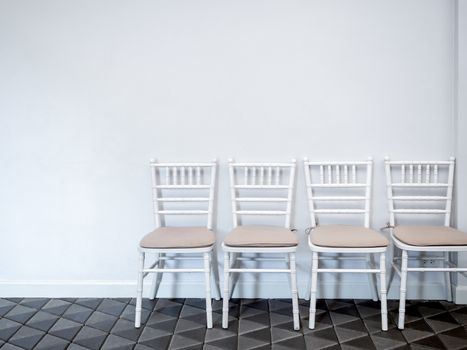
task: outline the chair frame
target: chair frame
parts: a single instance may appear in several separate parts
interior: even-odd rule
[[[159,163],[153,158],[150,162],[154,215],[156,229],[163,226],[165,215],[207,215],[206,225],[207,229],[212,230],[215,193],[217,176],[217,160],[207,163]],[[175,273],[184,273],[189,272],[204,273],[205,281],[207,328],[213,328],[211,290],[211,277],[217,293],[216,300],[220,300],[220,290],[216,275],[212,270],[213,264],[217,269],[217,262],[215,250],[215,243],[211,246],[191,248],[148,248],[138,247],[139,259],[135,316],[135,327],[139,328],[141,324],[141,319],[143,284],[143,279],[150,273],[154,274],[150,292],[150,300],[156,297],[161,278],[164,272]],[[160,209],[160,204],[165,202],[188,203],[196,203],[207,202],[207,210],[200,210],[185,209],[179,210],[168,210]],[[207,190],[209,195],[202,197],[164,196],[160,190]],[[183,260],[200,260],[204,263],[202,268],[165,268],[165,261],[171,261]],[[155,254],[155,260],[149,267],[145,267],[145,254]],[[203,174],[206,170],[210,171],[208,184],[205,180]],[[165,171],[165,181],[159,180],[162,167]]]
[[[305,157],[304,162],[305,176],[311,225],[311,230],[318,225],[317,214],[354,215],[364,215],[364,227],[370,228],[372,173],[373,162],[370,156],[367,161],[330,161],[318,162],[310,161]],[[364,273],[368,274],[369,283],[374,301],[378,300],[375,282],[373,276],[380,274],[380,292],[382,330],[388,330],[387,309],[386,260],[387,247],[364,247],[346,248],[317,246],[311,243],[311,235],[307,241],[312,252],[312,266],[309,291],[310,291],[309,329],[314,329],[315,325],[317,290],[318,284],[318,273]],[[365,196],[349,196],[345,195],[333,196],[315,196],[313,192],[315,188],[328,189],[362,188],[365,192]],[[366,268],[319,268],[319,260],[335,260],[363,260],[366,264]],[[334,209],[315,209],[316,203],[321,201],[332,202],[364,202],[364,209],[348,209],[344,208]],[[320,178],[318,183],[312,182],[311,167],[319,167]],[[366,182],[357,182],[357,176],[358,168],[364,167],[366,172]],[[320,256],[320,253],[350,253],[351,256],[330,257]],[[379,267],[374,266],[372,259],[372,254],[379,254]],[[355,256],[352,254],[364,254]]]
[[[237,227],[240,219],[243,215],[266,216],[285,216],[284,228],[291,229],[292,204],[295,186],[296,160],[294,159],[289,163],[235,163],[233,159],[229,159],[230,193],[231,193],[233,228]],[[296,270],[296,251],[298,246],[288,247],[236,247],[228,246],[223,243],[222,247],[224,251],[224,275],[222,328],[228,328],[229,301],[235,287],[235,283],[231,277],[231,273],[285,273],[290,274],[294,329],[299,331],[300,327]],[[237,204],[242,202],[259,203],[286,203],[286,210],[239,210]],[[287,268],[241,268],[236,265],[243,261],[285,261]],[[265,194],[268,189],[273,191],[284,190],[288,194],[283,197],[254,197],[240,196],[237,190],[261,190]],[[269,257],[252,257],[240,256],[245,253],[258,253],[285,254],[285,258]],[[236,180],[236,172],[239,168],[244,170],[244,182],[240,185]],[[288,170],[287,184],[281,184],[281,175]]]
[[[444,215],[444,226],[450,227],[451,217],[452,198],[454,178],[455,158],[451,156],[448,161],[392,161],[386,156],[385,163],[388,207],[389,211],[389,227],[393,244],[400,250],[401,256],[393,255],[392,266],[401,279],[398,325],[398,329],[404,329],[406,295],[407,289],[407,272],[445,272],[446,300],[452,302],[451,273],[467,273],[467,268],[460,268],[450,261],[450,253],[467,252],[467,246],[414,246],[403,243],[394,236],[393,229],[396,224],[396,214],[417,215],[415,214]],[[394,187],[403,188],[416,188],[420,190],[434,188],[446,188],[446,196],[419,195],[415,196],[395,196]],[[424,202],[438,202],[446,201],[444,209],[395,209],[395,201]],[[430,260],[441,262],[441,267],[408,267],[408,260],[419,261]],[[443,256],[408,257],[408,252],[442,252]],[[440,182],[438,178],[439,167],[448,166],[447,182]],[[400,168],[401,182],[393,182],[392,170],[397,167]],[[408,180],[406,171],[407,167],[409,172]],[[400,267],[395,263],[400,261]],[[414,177],[416,171],[416,180]]]

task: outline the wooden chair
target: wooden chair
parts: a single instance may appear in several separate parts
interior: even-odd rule
[[[229,300],[234,287],[230,279],[232,273],[286,273],[290,275],[294,329],[300,329],[296,274],[296,259],[295,254],[298,244],[297,237],[291,229],[291,221],[293,194],[295,181],[296,161],[288,163],[236,163],[229,159],[230,186],[232,205],[233,224],[234,228],[225,238],[222,245],[224,252],[223,324],[223,329],[228,327]],[[283,222],[281,226],[267,225],[242,225],[240,219],[246,216],[265,217],[283,217]],[[266,260],[286,262],[286,268],[252,268],[236,266],[247,261],[255,261],[262,262]],[[251,257],[251,253],[266,253],[275,257]],[[251,209],[246,209],[244,205],[249,205]],[[283,257],[277,257],[277,255],[285,255],[285,261]],[[246,253],[250,256],[241,256]],[[275,208],[281,206],[280,210]]]
[[[217,164],[215,160],[210,163],[161,163],[151,160],[150,165],[152,176],[152,188],[156,229],[143,237],[138,248],[139,254],[135,327],[139,329],[141,322],[141,311],[143,287],[143,280],[149,273],[153,273],[154,277],[150,294],[151,299],[155,298],[158,286],[158,273],[162,274],[166,272],[175,273],[203,273],[205,279],[207,328],[212,328],[213,324],[212,318],[211,295],[212,262],[215,249],[215,235],[212,230],[213,218],[213,209],[215,190]],[[205,216],[205,226],[165,226],[166,219],[171,216]],[[167,268],[165,262],[175,260],[202,260],[202,267],[188,268]],[[148,267],[145,267],[145,254],[152,254],[156,256],[154,263]],[[220,299],[220,291],[215,279],[216,289]]]
[[[311,232],[309,238],[309,246],[312,252],[312,266],[311,279],[309,329],[315,329],[316,302],[318,283],[318,273],[363,273],[368,274],[371,291],[374,300],[377,300],[376,287],[374,283],[373,274],[380,274],[381,319],[383,331],[388,329],[387,312],[387,298],[385,257],[388,241],[382,234],[370,229],[370,214],[372,174],[372,159],[356,162],[312,162],[305,158],[304,163],[306,184],[311,222]],[[361,260],[366,264],[365,268],[324,268],[319,266],[322,261],[335,259],[344,260]],[[318,218],[330,215],[334,217],[341,216],[346,220],[360,216],[363,220],[361,225],[347,225],[339,224],[319,225]],[[372,254],[379,255],[379,267],[372,266]],[[338,253],[347,254],[344,256],[326,256],[325,253]]]
[[[450,253],[454,254],[467,251],[467,234],[450,227],[455,160],[452,156],[448,161],[392,161],[388,158],[385,159],[385,165],[387,185],[387,193],[389,213],[389,226],[393,242],[397,250],[392,263],[395,270],[400,277],[400,296],[398,328],[404,329],[405,308],[407,288],[407,272],[444,272],[446,287],[446,300],[452,301],[451,280],[450,272],[467,272],[467,268],[459,268],[450,261]],[[432,267],[422,263],[427,260],[436,262],[437,266]],[[411,225],[399,223],[409,217]],[[418,225],[412,223],[418,218]],[[410,259],[412,267],[407,266]],[[435,225],[437,217],[439,224]],[[433,257],[432,252],[438,253]],[[424,221],[420,226],[420,219]]]

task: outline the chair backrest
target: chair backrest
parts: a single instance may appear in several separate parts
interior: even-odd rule
[[[453,185],[454,176],[455,158],[453,157],[446,161],[391,161],[387,156],[385,159],[385,166],[387,186],[387,196],[390,220],[389,224],[393,227],[396,223],[396,214],[424,214],[432,216],[444,216],[444,226],[450,226]],[[407,204],[411,206],[408,209]],[[401,208],[406,203],[405,207]]]
[[[304,161],[305,177],[311,223],[314,228],[318,223],[319,216],[331,214],[334,215],[345,214],[362,215],[364,226],[369,228],[370,222],[370,211],[372,176],[372,168],[373,162],[371,157],[364,161],[329,161],[321,162],[309,161],[306,157]],[[320,208],[323,204],[327,208]]]
[[[291,225],[292,204],[295,182],[296,160],[294,159],[289,163],[237,163],[230,159],[229,164],[230,185],[232,206],[233,222],[234,227],[238,226],[239,219],[243,216],[284,216],[284,226],[289,229]],[[247,204],[251,206],[255,206],[255,210],[245,210],[241,208],[241,204]],[[280,211],[277,208],[271,209],[271,205],[281,206]],[[266,204],[268,207],[264,208]]]
[[[168,215],[206,215],[206,227],[212,230],[213,218],[213,210],[217,165],[216,159],[209,163],[159,163],[155,160],[151,160],[150,165],[152,177],[152,188],[154,208],[154,213],[156,226],[160,227],[164,217]],[[167,209],[166,206],[171,205],[178,205],[177,209]]]

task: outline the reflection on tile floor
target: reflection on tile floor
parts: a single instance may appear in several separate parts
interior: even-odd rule
[[[397,318],[397,302],[389,300],[389,332],[380,331],[380,303],[366,300],[318,300],[316,330],[308,330],[308,301],[300,301],[302,331],[293,331],[290,301],[282,299],[260,300],[245,299],[232,301],[230,305],[230,324],[227,330],[221,329],[221,301],[214,301],[214,329],[205,330],[204,299],[175,299],[143,300],[143,325],[139,330],[133,327],[134,309],[134,299],[72,299],[13,298],[0,300],[0,348],[4,350],[23,349],[71,350],[88,349],[237,349],[408,349],[467,349],[467,306],[444,302],[416,301],[407,303],[407,327],[402,331],[397,329],[394,322]]]

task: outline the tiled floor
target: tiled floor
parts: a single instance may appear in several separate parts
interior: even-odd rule
[[[301,300],[302,331],[293,331],[290,300],[233,300],[231,305],[229,330],[221,329],[221,301],[214,301],[214,328],[206,331],[205,324],[204,301],[200,299],[160,299],[156,301],[144,300],[143,325],[140,329],[133,328],[134,300],[130,299],[0,299],[0,346],[1,350],[20,349],[45,349],[49,350],[68,349],[76,350],[83,349],[244,349],[404,349],[467,349],[467,307],[444,302],[410,302],[407,306],[407,324],[405,330],[399,331],[394,324],[397,314],[397,302],[389,301],[390,317],[390,330],[381,333],[379,303],[362,300],[319,300],[318,305],[317,327],[314,331],[307,329],[308,302]]]

